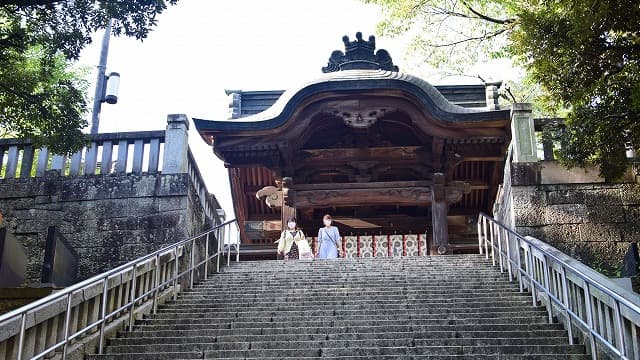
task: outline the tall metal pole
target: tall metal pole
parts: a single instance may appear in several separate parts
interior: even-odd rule
[[[112,20],[110,19],[105,29],[102,41],[99,63],[97,67],[98,72],[95,90],[91,127],[90,134],[97,134],[98,132],[101,107],[104,95],[106,77],[105,73],[109,47],[111,29],[112,25]]]

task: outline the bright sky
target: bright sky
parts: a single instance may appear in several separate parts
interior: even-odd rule
[[[121,78],[118,104],[113,105],[103,104],[100,123],[100,132],[155,130],[165,129],[167,114],[182,113],[190,117],[220,120],[227,119],[228,101],[223,89],[257,90],[288,89],[319,76],[333,50],[343,50],[342,36],[347,35],[354,40],[356,31],[361,31],[365,39],[374,34],[376,23],[382,18],[378,7],[353,0],[274,0],[268,1],[250,0],[217,1],[181,0],[177,6],[170,7],[160,16],[157,28],[142,42],[126,38],[112,38],[106,72],[120,72]],[[192,125],[190,131],[190,145],[210,192],[214,193],[231,219],[233,212],[227,172],[208,146],[200,138]],[[402,71],[412,72],[405,66],[406,40],[375,37],[377,48],[386,48]],[[94,69],[98,62],[102,34],[96,34],[93,44],[82,53],[80,64]],[[88,79],[93,83],[97,74],[93,71]]]

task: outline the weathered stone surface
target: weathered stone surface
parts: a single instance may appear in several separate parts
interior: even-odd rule
[[[47,226],[55,226],[77,252],[79,257],[79,278],[84,279],[139,257],[163,246],[186,238],[210,226],[210,220],[206,217],[197,192],[187,174],[127,175],[122,174],[103,176],[62,177],[53,172],[42,179],[16,179],[0,180],[0,210],[4,217],[4,225],[24,244],[29,256],[26,284],[40,282]]]
[[[602,189],[596,189],[585,192],[584,197],[584,201],[586,205],[607,206],[618,206],[622,204],[622,200],[619,188],[604,188]]]
[[[553,190],[548,192],[548,202],[553,205],[560,204],[565,204],[584,203],[584,195],[583,191],[579,190],[569,189],[563,190]]]
[[[620,184],[620,191],[622,203],[626,205],[640,205],[640,184]]]
[[[515,218],[516,230],[521,233],[533,236],[549,243],[570,255],[577,257],[586,264],[613,274],[619,265],[630,243],[640,241],[640,184],[612,184],[592,183],[590,184],[561,184],[530,186],[514,186],[512,190],[513,204],[512,210]]]
[[[622,240],[619,227],[615,224],[601,224],[586,223],[578,225],[579,231],[579,240],[582,242],[609,242],[607,243],[617,242]]]
[[[582,223],[588,221],[588,216],[587,207],[583,204],[563,204],[559,205],[550,205],[545,208],[545,224],[569,224]]]
[[[595,223],[622,223],[626,221],[625,216],[625,209],[621,206],[601,206],[589,205],[587,212],[588,222]]]

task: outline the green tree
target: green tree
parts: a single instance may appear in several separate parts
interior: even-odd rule
[[[157,16],[170,5],[176,4],[178,0],[125,0],[119,1],[107,0],[101,1],[79,0],[17,0],[2,2],[0,6],[0,136],[14,136],[30,138],[39,145],[46,145],[56,153],[70,153],[81,147],[86,139],[80,130],[88,124],[84,118],[87,111],[87,82],[83,80],[83,73],[73,68],[73,61],[78,59],[81,50],[91,42],[91,34],[106,27],[109,19],[113,19],[112,34],[145,39],[157,22]]]
[[[547,1],[537,0],[521,1],[499,0],[368,0],[383,6],[385,17],[378,28],[385,36],[408,32],[417,34],[416,49],[425,56],[428,62],[436,67],[448,66],[459,72],[477,61],[501,57],[509,58],[527,71],[527,82],[541,84],[542,95],[535,100],[550,115],[564,115],[567,119],[564,125],[547,134],[561,143],[560,158],[566,166],[598,165],[602,176],[610,180],[620,177],[626,169],[625,147],[640,148],[640,8],[636,0],[563,0]]]

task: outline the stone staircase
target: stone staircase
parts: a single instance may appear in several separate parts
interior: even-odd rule
[[[530,295],[519,293],[516,282],[511,283],[480,255],[454,255],[437,257],[349,259],[322,261],[267,261],[239,263],[182,294],[177,301],[165,304],[157,313],[137,322],[134,331],[110,340],[104,355],[90,355],[88,359],[191,359],[202,358],[283,359],[327,358],[348,359],[589,359],[582,345],[568,345],[567,333],[560,324],[548,324],[545,308],[533,308]]]

